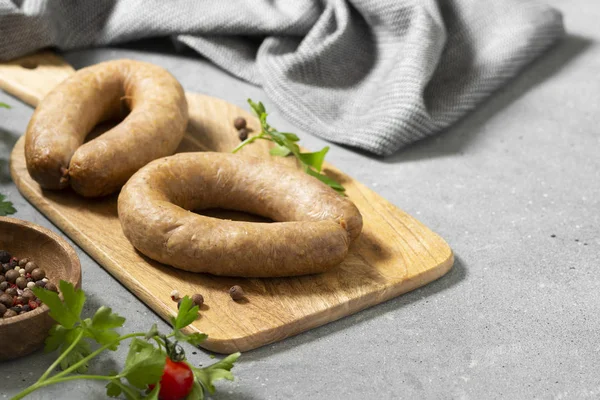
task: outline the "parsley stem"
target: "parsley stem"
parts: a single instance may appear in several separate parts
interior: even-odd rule
[[[38,380],[37,383],[44,381],[57,367],[60,363],[76,346],[82,338],[85,331],[82,329],[76,338],[71,344],[55,361],[44,373]]]
[[[34,384],[18,394],[10,400],[18,400],[23,398],[29,394],[41,388],[55,384],[75,380],[82,380],[86,379],[91,380],[106,380],[110,381],[116,378],[116,376],[87,375],[74,375],[60,378],[52,377],[44,381],[39,381]],[[130,389],[121,383],[120,386],[123,391],[131,395],[132,393]]]
[[[252,143],[257,140],[260,139],[262,139],[264,135],[264,133],[262,130],[261,133],[259,135],[253,136],[248,138],[242,142],[232,150],[232,153],[235,153],[248,144]]]
[[[135,337],[142,337],[146,335],[145,333],[141,333],[133,333],[122,336],[118,338],[114,341],[99,348],[95,351],[75,364],[74,364],[65,370],[53,376],[52,379],[57,378],[61,378],[70,373],[74,371],[82,365],[83,365],[93,358],[105,350],[118,343],[124,340]]]

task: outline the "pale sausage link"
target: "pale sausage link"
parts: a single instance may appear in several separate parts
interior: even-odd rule
[[[235,154],[208,153],[183,153],[153,161],[133,175],[121,191],[118,201],[119,218],[125,235],[138,250],[150,258],[184,270],[230,276],[261,277],[277,277],[319,273],[341,263],[347,255],[350,244],[360,234],[362,227],[362,216],[353,203],[316,179],[298,170],[267,160]],[[189,210],[221,208],[247,212],[267,217],[279,222],[261,223],[223,220],[199,215]]]
[[[183,137],[188,120],[187,102],[182,87],[172,75],[161,67],[148,63],[130,60],[118,60],[100,63],[80,70],[60,84],[41,101],[31,119],[26,132],[25,153],[28,172],[45,189],[61,189],[71,185],[75,191],[84,196],[100,196],[109,194],[119,189],[133,173],[152,160],[174,153]],[[84,144],[86,137],[97,123],[119,116],[123,101],[131,111],[122,122],[102,135]]]

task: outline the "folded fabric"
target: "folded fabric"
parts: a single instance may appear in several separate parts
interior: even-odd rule
[[[171,36],[241,78],[262,86],[283,115],[303,129],[330,141],[360,148],[379,155],[389,155],[410,143],[444,129],[466,114],[564,35],[561,13],[534,1],[522,0],[228,0],[102,0],[0,0],[0,60],[8,60],[49,46],[64,50],[121,43],[141,38]]]

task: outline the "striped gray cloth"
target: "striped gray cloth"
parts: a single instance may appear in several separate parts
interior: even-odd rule
[[[7,60],[47,47],[63,50],[125,42],[148,37],[171,36],[241,78],[261,86],[288,119],[305,130],[328,140],[360,148],[379,155],[390,155],[408,144],[444,129],[466,114],[552,45],[564,32],[560,13],[544,5],[527,0],[171,0],[0,0],[0,59]]]

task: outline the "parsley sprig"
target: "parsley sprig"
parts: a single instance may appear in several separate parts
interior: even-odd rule
[[[16,213],[16,209],[14,208],[13,203],[7,200],[5,200],[6,198],[4,195],[0,194],[0,216],[4,216]]]
[[[277,145],[270,150],[270,155],[285,157],[291,154],[299,161],[304,172],[318,179],[331,187],[339,193],[343,195],[345,188],[340,183],[322,173],[322,167],[325,156],[329,150],[328,146],[317,152],[302,153],[297,143],[300,139],[295,133],[280,132],[267,123],[267,112],[262,102],[255,103],[249,98],[248,102],[253,112],[259,119],[261,126],[261,130],[259,134],[249,137],[238,145],[231,153],[235,153],[245,146],[261,139],[271,141]]]
[[[214,382],[221,379],[233,380],[232,368],[241,353],[235,353],[207,367],[197,368],[186,361],[184,349],[178,344],[186,342],[194,346],[198,345],[208,337],[202,333],[185,334],[180,330],[191,324],[198,317],[198,306],[194,306],[192,300],[187,296],[182,299],[177,316],[171,319],[172,331],[169,335],[160,334],[155,323],[148,332],[138,332],[121,335],[115,330],[123,326],[125,318],[115,313],[109,307],[101,306],[91,318],[82,319],[81,314],[86,298],[84,291],[74,288],[72,284],[65,281],[60,281],[59,287],[64,299],[60,299],[57,293],[38,287],[33,288],[34,293],[50,308],[50,315],[57,323],[51,330],[45,344],[45,351],[49,352],[59,350],[59,356],[40,378],[32,385],[15,396],[12,400],[18,400],[43,387],[74,380],[94,380],[107,381],[106,389],[108,397],[118,397],[123,395],[129,400],[158,399],[161,379],[167,355],[174,361],[184,361],[189,365],[195,376],[194,385],[186,400],[203,400],[207,392],[212,394],[215,390]],[[89,362],[105,350],[115,351],[123,341],[131,339],[123,370],[106,375],[87,375]],[[155,385],[151,391],[147,390],[150,385]],[[98,348],[92,350],[93,345]]]

